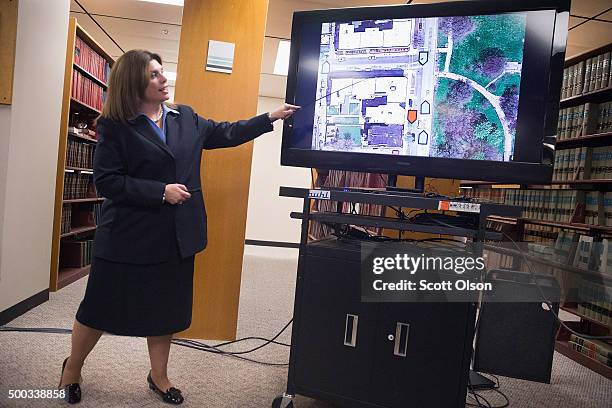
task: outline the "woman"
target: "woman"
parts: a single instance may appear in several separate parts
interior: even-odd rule
[[[166,403],[179,404],[183,402],[182,392],[173,386],[167,375],[167,366],[172,334],[188,329],[191,322],[194,255],[206,247],[206,215],[200,184],[201,150],[237,146],[273,129],[272,122],[289,117],[299,107],[285,104],[274,111],[245,121],[219,123],[201,118],[188,106],[164,104],[169,98],[167,82],[159,55],[143,50],[132,50],[122,55],[114,64],[109,79],[107,99],[97,125],[98,140],[94,160],[94,181],[99,195],[105,198],[95,236],[94,255],[85,295],[77,312],[73,328],[71,355],[64,361],[59,388],[66,390],[66,400],[72,404],[81,400],[80,373],[87,356],[104,331],[119,335],[147,337],[151,368],[147,378],[150,388],[158,393]]]

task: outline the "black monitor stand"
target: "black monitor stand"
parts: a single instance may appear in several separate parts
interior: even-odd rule
[[[405,192],[418,193],[422,194],[424,192],[425,176],[415,176],[415,184],[414,189],[409,189],[397,187],[397,174],[389,174],[386,189],[388,191]]]

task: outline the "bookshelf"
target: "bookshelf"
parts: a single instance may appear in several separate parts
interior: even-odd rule
[[[93,238],[96,229],[97,215],[105,199],[97,196],[92,180],[93,166],[93,156],[97,142],[94,125],[95,118],[100,114],[107,87],[107,78],[114,59],[80,26],[75,18],[71,18],[69,22],[59,144],[52,239],[52,255],[50,269],[50,291],[56,291],[88,274]]]
[[[564,300],[559,307],[578,320],[564,322],[578,332],[598,336],[612,335],[612,270],[608,257],[608,268],[601,267],[601,252],[589,250],[586,265],[576,265],[574,261],[581,236],[600,244],[607,240],[612,244],[612,76],[611,67],[612,43],[566,61],[564,73],[555,154],[553,181],[546,185],[502,185],[488,182],[466,181],[461,182],[463,195],[496,202],[523,206],[523,215],[517,218],[489,217],[488,222],[492,229],[512,235],[513,239],[528,242],[529,252],[521,256],[518,251],[496,248],[495,252],[502,255],[507,267],[524,267],[527,261],[537,265],[538,272],[545,271],[560,278]],[[598,348],[591,344],[591,348],[581,346],[568,330],[561,327],[557,334],[555,347],[557,351],[611,380],[612,368],[601,355],[591,349]],[[536,253],[537,250],[554,252],[550,254]]]

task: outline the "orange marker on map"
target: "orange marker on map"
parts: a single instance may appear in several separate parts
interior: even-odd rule
[[[414,123],[417,119],[417,110],[411,109],[412,110],[408,110],[407,117],[409,123]]]

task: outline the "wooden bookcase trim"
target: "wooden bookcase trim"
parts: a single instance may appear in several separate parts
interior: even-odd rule
[[[95,231],[97,227],[94,225],[91,226],[75,227],[71,229],[71,231],[60,235],[60,238],[63,238],[72,236],[88,232]]]
[[[587,179],[583,180],[553,180],[550,184],[534,185],[527,185],[520,188],[534,189],[545,189],[548,187],[555,185],[571,185],[594,184],[608,184],[612,183],[612,179]],[[499,183],[494,182],[472,181],[461,181],[461,187],[487,186],[491,186],[493,188],[498,188]],[[518,188],[520,187],[511,187],[514,188]]]
[[[560,101],[560,108],[562,109],[583,104],[586,102],[595,102],[600,103],[604,102],[608,100],[612,97],[612,86],[609,87],[592,91],[569,97]]]
[[[63,200],[64,205],[65,204],[71,204],[88,203],[92,203],[101,202],[105,200],[105,198],[84,198],[82,199],[71,199]]]
[[[588,231],[599,231],[607,233],[612,233],[612,227],[608,226],[593,225],[578,223],[568,223],[535,219],[527,218],[513,218],[494,216],[489,216],[488,219],[497,222],[517,224],[515,222],[521,222],[538,225],[577,230]]]
[[[556,142],[557,149],[563,149],[577,147],[586,146],[590,147],[589,142],[604,142],[600,145],[604,146],[612,144],[612,132],[607,132],[605,133],[594,134],[571,138],[561,140]]]
[[[84,143],[96,143],[96,140],[83,135],[68,134],[68,127],[71,111],[77,110],[100,115],[100,111],[86,104],[71,97],[73,70],[78,70],[100,85],[107,85],[74,63],[74,53],[76,38],[80,38],[112,65],[114,61],[111,55],[102,48],[83,28],[79,26],[75,18],[70,18],[66,48],[66,55],[64,77],[64,86],[62,100],[62,111],[58,152],[58,159],[56,171],[56,185],[52,245],[52,252],[50,270],[50,290],[55,291],[89,273],[89,266],[82,268],[59,268],[60,246],[61,239],[70,236],[95,231],[96,226],[90,226],[74,228],[69,233],[61,234],[62,210],[64,204],[72,204],[100,202],[104,199],[94,198],[63,200],[64,180],[64,174],[66,170],[86,171],[92,171],[92,169],[71,168],[66,166],[67,141],[69,137],[78,139]]]

